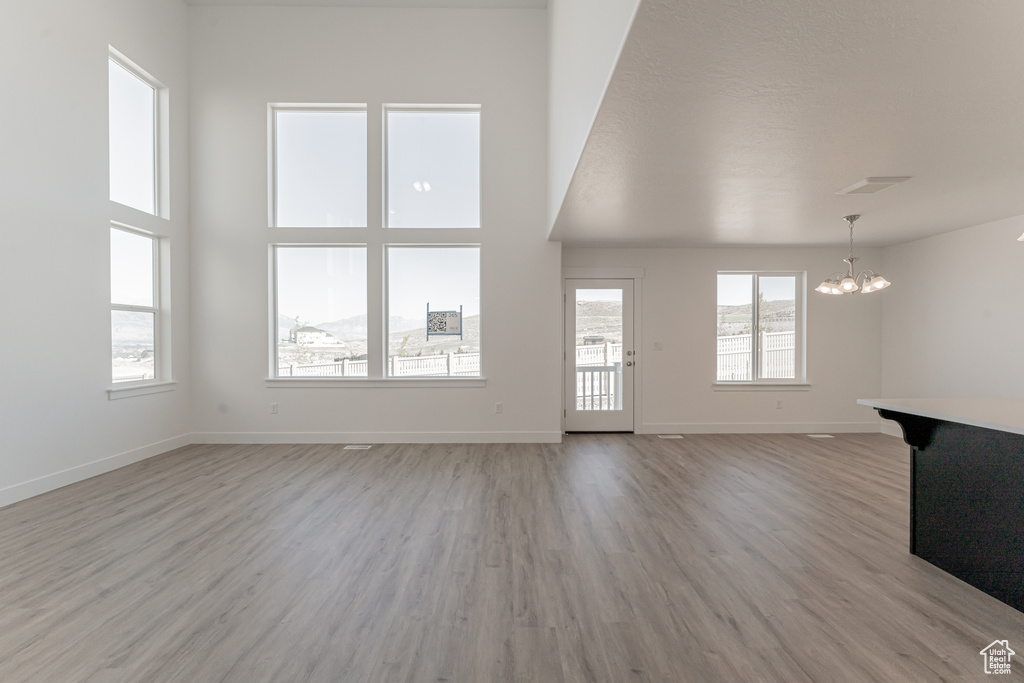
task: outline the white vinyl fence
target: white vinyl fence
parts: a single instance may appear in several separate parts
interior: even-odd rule
[[[795,332],[787,332],[761,333],[759,341],[760,358],[759,362],[761,379],[795,379]],[[717,338],[717,381],[749,381],[753,379],[751,366],[752,358],[750,334],[741,335],[721,336]]]
[[[458,354],[452,353],[429,356],[403,357],[391,357],[388,361],[388,376],[395,377],[479,376],[480,372],[480,352]],[[293,364],[279,367],[278,377],[367,377],[367,360],[344,360],[339,362],[322,364]]]

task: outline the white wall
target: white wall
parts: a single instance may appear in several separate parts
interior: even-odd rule
[[[549,230],[554,224],[587,139],[639,4],[641,0],[548,0],[549,22],[549,163],[548,224]]]
[[[562,265],[567,268],[643,268],[639,358],[642,420],[636,430],[644,433],[757,432],[839,432],[878,431],[881,422],[873,410],[856,404],[856,399],[877,396],[880,386],[882,298],[887,294],[828,297],[813,291],[813,287],[841,265],[842,249],[766,248],[624,249],[564,248]],[[717,270],[794,270],[807,272],[806,350],[808,391],[715,391],[712,386],[716,375],[716,304]],[[879,250],[861,249],[862,263],[879,263]],[[661,352],[652,350],[656,341],[663,345]],[[777,399],[783,401],[783,409],[775,409]]]
[[[560,245],[545,240],[547,13],[543,10],[451,10],[322,8],[193,8],[191,12],[194,287],[194,411],[197,439],[212,441],[530,441],[559,439]],[[477,103],[482,105],[482,229],[462,238],[482,242],[482,342],[485,388],[268,388],[268,233],[287,241],[287,232],[267,228],[267,106],[269,102],[367,103],[371,119],[370,149],[380,149],[380,113],[383,103]],[[371,206],[379,207],[380,154],[370,154]],[[497,401],[505,405],[501,416],[493,412]],[[271,402],[279,403],[279,414],[270,415]]]
[[[882,375],[882,396],[893,398],[988,397],[1024,398],[1024,298],[1021,294],[1024,275],[1024,242],[1016,241],[1024,230],[1023,215],[884,249],[883,254],[884,272],[893,285],[884,292]]]
[[[0,46],[0,88],[4,99],[0,143],[0,205],[4,210],[0,256],[0,337],[3,341],[0,356],[0,506],[84,478],[187,442],[189,427],[188,163],[187,9],[179,0],[96,0],[84,4],[59,0],[4,3],[0,18],[5,30]],[[105,390],[110,386],[110,323],[109,226],[114,218],[172,238],[173,373],[179,384],[174,392],[109,401]],[[109,202],[108,178],[107,57],[110,44],[161,80],[171,90],[171,221],[157,219]]]

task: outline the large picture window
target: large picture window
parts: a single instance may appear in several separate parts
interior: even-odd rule
[[[111,287],[111,355],[113,384],[157,380],[158,367],[158,322],[159,296],[158,287],[159,241],[150,235],[119,227],[112,227],[110,231]]]
[[[481,377],[481,247],[460,236],[481,225],[480,180],[480,110],[478,106],[385,106],[382,117],[373,122],[364,111],[305,105],[272,105],[271,125],[273,196],[272,225],[286,244],[271,243],[273,263],[273,378],[360,378],[387,381],[403,378]],[[374,125],[383,141],[381,195],[369,198],[366,171],[371,165],[366,142]],[[294,227],[333,227],[338,243],[325,243],[310,232],[287,230]],[[383,207],[379,222],[368,226],[366,206]]]
[[[803,275],[798,273],[719,272],[717,284],[717,382],[790,382],[803,381],[802,308],[803,304]]]

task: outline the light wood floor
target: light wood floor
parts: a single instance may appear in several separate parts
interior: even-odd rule
[[[519,682],[983,680],[981,649],[998,638],[1024,653],[1024,615],[907,553],[908,450],[900,440],[879,435],[840,435],[829,441],[797,435],[689,436],[679,441],[628,435],[573,435],[560,445],[379,445],[368,451],[342,451],[340,446],[191,446],[0,510],[0,680],[57,683],[268,681],[368,682],[407,681]],[[1013,661],[1014,680],[1024,677],[1024,661]]]

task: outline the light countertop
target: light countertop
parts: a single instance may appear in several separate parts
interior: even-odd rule
[[[859,399],[857,404],[903,413],[1024,435],[1024,399],[1002,398],[887,399]]]

